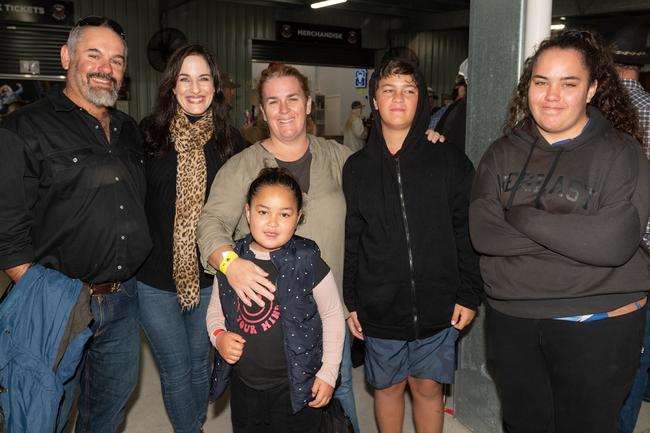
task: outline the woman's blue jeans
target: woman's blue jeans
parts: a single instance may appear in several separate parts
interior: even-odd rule
[[[147,338],[160,373],[163,399],[174,433],[199,433],[207,411],[210,371],[211,367],[209,356],[211,346],[206,328],[205,320],[212,290],[212,286],[201,290],[199,306],[190,311],[182,311],[175,292],[164,291],[138,282],[138,300],[140,312],[140,322]]]
[[[358,418],[356,412],[356,408],[352,385],[352,370],[351,347],[349,333],[346,324],[344,345],[340,370],[341,378],[339,385],[335,388],[334,397],[340,402],[343,409],[348,416],[352,424],[355,433],[360,433]]]

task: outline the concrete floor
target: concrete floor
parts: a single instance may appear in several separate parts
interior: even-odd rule
[[[132,398],[132,404],[128,412],[124,432],[129,433],[172,433],[170,424],[165,412],[162,400],[158,372],[146,342],[143,342],[140,383]],[[366,387],[362,366],[353,370],[353,375],[355,398],[362,433],[369,433],[377,431],[374,420],[372,395],[370,389]],[[204,426],[205,433],[231,433],[230,412],[226,395],[221,400],[209,406],[207,420]],[[472,432],[450,416],[446,415],[444,433],[469,433]],[[407,415],[404,427],[404,433],[416,433],[411,418]],[[410,414],[411,408],[407,398],[406,414]]]
[[[128,433],[171,433],[171,427],[162,402],[158,372],[147,344],[144,340],[142,346],[141,371],[141,379],[138,387],[132,397],[123,432]],[[363,374],[363,367],[358,367],[353,373],[356,405],[361,427],[363,433],[373,433],[377,431],[374,420],[372,394],[366,386]],[[229,406],[224,397],[222,400],[210,406],[204,429],[206,433],[231,433]],[[650,403],[644,403],[634,433],[650,433]],[[451,416],[447,415],[445,421],[444,433],[470,433],[471,431]],[[406,416],[403,433],[415,433],[411,418]],[[7,281],[4,273],[0,271],[0,294],[2,293]],[[410,404],[407,399],[406,414],[410,414]]]
[[[141,380],[138,388],[135,392],[127,415],[126,424],[123,431],[127,433],[171,433],[172,431],[162,403],[158,373],[147,344],[143,342],[141,369]],[[363,368],[359,367],[353,370],[356,405],[361,427],[362,433],[373,433],[377,431],[374,420],[372,396],[364,381]],[[207,421],[204,426],[205,433],[231,433],[229,405],[224,397],[218,402],[209,406]],[[650,433],[650,403],[643,403],[641,414],[634,433]],[[444,433],[471,433],[471,431],[451,416],[447,415],[445,419]],[[415,433],[411,418],[406,416],[403,433]],[[410,414],[410,404],[407,400],[406,414]]]

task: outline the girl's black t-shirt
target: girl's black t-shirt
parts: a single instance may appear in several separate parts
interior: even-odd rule
[[[243,353],[239,361],[234,366],[236,373],[241,381],[248,387],[259,390],[267,390],[283,384],[288,380],[283,331],[280,321],[280,306],[274,301],[265,300],[264,308],[254,303],[249,307],[237,300],[236,332],[246,340]],[[271,281],[277,281],[277,270],[270,260],[261,260],[256,258],[252,261],[269,274],[267,278]],[[329,266],[320,258],[314,265],[316,284],[320,283],[329,272]]]

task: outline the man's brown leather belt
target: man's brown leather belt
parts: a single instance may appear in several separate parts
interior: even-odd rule
[[[107,282],[105,283],[88,283],[90,290],[90,294],[94,296],[95,295],[102,295],[111,294],[117,292],[121,286],[121,282]]]

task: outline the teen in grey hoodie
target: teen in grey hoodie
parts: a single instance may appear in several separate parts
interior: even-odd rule
[[[650,199],[648,167],[640,147],[635,113],[617,78],[607,50],[592,33],[568,30],[544,42],[527,62],[511,104],[505,135],[489,146],[477,170],[470,205],[470,235],[474,246],[481,254],[481,270],[489,303],[487,317],[488,358],[500,392],[504,425],[506,432],[614,432],[618,413],[631,384],[640,353],[646,292],[650,286],[647,257],[639,245],[649,213]]]

